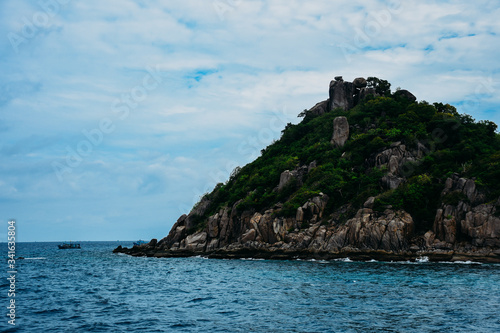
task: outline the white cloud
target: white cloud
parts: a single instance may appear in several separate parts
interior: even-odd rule
[[[273,138],[260,136],[262,129],[271,128],[275,139],[286,122],[296,122],[298,113],[327,98],[329,81],[337,74],[349,79],[360,76],[378,76],[413,92],[420,99],[457,103],[474,100],[474,108],[465,110],[479,118],[489,117],[500,123],[500,115],[494,111],[500,104],[500,62],[495,55],[500,51],[499,4],[489,1],[400,1],[363,1],[229,1],[223,11],[211,1],[72,1],[59,9],[48,27],[38,28],[36,36],[21,43],[17,54],[6,38],[0,42],[2,56],[0,85],[4,96],[0,101],[0,152],[5,163],[0,169],[0,189],[5,200],[0,205],[3,219],[16,217],[33,227],[24,240],[51,239],[55,236],[36,225],[58,220],[68,233],[84,230],[89,220],[98,221],[105,233],[100,239],[115,239],[114,230],[131,230],[120,235],[136,238],[136,219],[142,215],[147,217],[145,225],[157,238],[165,235],[179,213],[239,164],[247,163],[251,155],[238,153],[238,146],[253,138],[263,149]],[[50,163],[65,161],[68,146],[75,150],[80,142],[87,140],[81,130],[97,129],[102,118],[110,118],[115,128],[59,183]],[[35,3],[10,0],[0,4],[0,35],[12,32],[22,34],[23,17],[31,18],[41,8]],[[112,104],[142,84],[148,68],[159,68],[163,79],[123,120],[113,110]],[[350,46],[346,55],[341,45]],[[477,94],[478,87],[486,93]]]

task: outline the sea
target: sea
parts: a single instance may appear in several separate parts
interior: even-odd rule
[[[244,259],[232,260],[208,259],[200,257],[182,258],[157,258],[135,257],[111,253],[119,245],[132,247],[132,242],[81,242],[81,249],[59,250],[56,242],[16,243],[15,278],[15,297],[8,297],[10,285],[6,256],[0,288],[1,332],[466,332],[500,332],[500,265],[469,262],[447,263],[431,263],[424,257],[415,262],[355,262],[346,258],[334,261],[307,261],[293,260],[281,261]],[[10,299],[15,299],[15,326],[9,323]],[[1,243],[0,250],[7,254],[7,243]]]

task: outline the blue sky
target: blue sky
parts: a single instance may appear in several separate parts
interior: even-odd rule
[[[195,202],[218,182],[225,181],[232,170],[253,160],[261,150],[279,136],[286,123],[298,121],[297,114],[328,97],[329,81],[338,74],[349,80],[361,76],[377,76],[414,93],[419,100],[450,103],[477,119],[488,119],[500,124],[500,57],[500,5],[495,1],[335,1],[251,0],[115,1],[49,0],[35,1],[5,0],[0,3],[0,212],[0,239],[6,239],[7,220],[16,218],[19,241],[106,240],[126,240],[162,238],[181,214],[187,213]]]

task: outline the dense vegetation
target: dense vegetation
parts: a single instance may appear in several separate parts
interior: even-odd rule
[[[370,96],[349,111],[338,109],[316,117],[306,111],[300,114],[305,118],[297,125],[287,124],[279,140],[262,150],[262,155],[253,162],[234,171],[227,183],[217,185],[212,193],[206,195],[211,204],[205,215],[197,217],[201,227],[206,218],[225,206],[232,207],[234,203],[241,200],[237,207],[238,211],[246,209],[262,211],[281,203],[283,208],[276,214],[283,216],[295,216],[296,210],[310,198],[321,192],[330,196],[324,220],[329,219],[329,215],[344,206],[345,218],[355,213],[369,196],[377,196],[374,209],[383,210],[389,205],[396,209],[403,209],[410,213],[416,222],[418,232],[426,230],[431,226],[446,178],[455,172],[464,177],[473,178],[491,200],[500,196],[500,135],[496,132],[497,126],[489,121],[475,121],[470,115],[460,115],[452,105],[439,103],[412,102],[402,96],[390,93],[390,85],[387,81],[371,78],[370,83],[381,91],[381,97]],[[388,170],[368,167],[366,161],[395,142],[401,142],[411,149],[420,144],[425,146],[423,159],[405,166],[405,182],[394,190],[386,190],[381,183],[381,179]],[[350,137],[343,148],[334,148],[330,142],[332,135],[334,118],[341,115],[347,117],[350,125]],[[302,183],[292,181],[280,191],[276,190],[282,171],[309,165],[314,160],[317,166],[304,176]]]

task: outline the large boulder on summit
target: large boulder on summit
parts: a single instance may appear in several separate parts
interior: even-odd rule
[[[339,80],[331,81],[330,86],[329,92],[330,100],[330,111],[337,108],[341,108],[345,110],[348,110],[354,106],[353,95],[353,84],[349,82],[345,82],[341,79]]]
[[[367,80],[365,78],[361,77],[354,79],[353,84],[354,87],[359,89],[363,88],[367,86]]]
[[[333,136],[331,142],[334,146],[339,147],[345,146],[344,145],[347,140],[349,136],[349,124],[347,118],[343,116],[339,117],[336,117],[333,121]]]
[[[394,94],[395,97],[402,97],[407,99],[411,102],[415,102],[417,99],[412,93],[407,90],[401,89],[402,90],[397,90]]]

